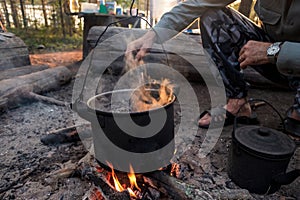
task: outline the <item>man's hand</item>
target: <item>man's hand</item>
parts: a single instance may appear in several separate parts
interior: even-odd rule
[[[267,57],[267,51],[268,47],[273,43],[266,42],[262,42],[250,40],[243,46],[239,54],[239,56],[238,60],[240,63],[240,65],[241,69],[245,69],[247,66],[252,65],[258,65],[270,63]]]
[[[154,31],[148,31],[147,33],[138,39],[133,41],[132,42],[128,44],[127,49],[125,54],[126,58],[126,60],[132,60],[128,62],[130,62],[135,61],[133,62],[137,62],[139,61],[145,56],[147,52],[152,46],[155,40],[156,35]],[[134,59],[133,53],[134,51],[138,51],[135,57]]]

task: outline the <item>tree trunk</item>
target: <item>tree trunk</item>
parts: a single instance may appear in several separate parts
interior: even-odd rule
[[[30,93],[40,93],[55,89],[57,89],[62,85],[66,83],[71,79],[72,75],[71,71],[67,68],[62,66],[62,67],[51,68],[41,71],[13,78],[0,81],[0,110],[4,110],[16,107],[23,103],[28,102],[28,99],[31,99]]]
[[[11,11],[14,23],[14,25],[17,29],[18,28],[20,27],[19,22],[18,14],[17,9],[15,5],[15,0],[10,0],[11,7]]]
[[[6,2],[6,0],[3,0],[2,3],[4,11],[5,18],[6,22],[6,27],[9,28],[11,27],[11,23],[10,23],[8,10]]]
[[[251,16],[250,15],[251,10],[252,6],[253,0],[242,0],[239,7],[239,12],[240,12],[247,17]]]
[[[63,36],[64,39],[66,37],[66,33],[64,21],[63,9],[62,4],[62,0],[59,0],[59,10],[61,22],[61,25]]]
[[[45,27],[46,27],[50,26],[48,24],[47,14],[45,6],[46,4],[46,0],[41,0],[42,5],[43,15],[45,23]]]
[[[39,65],[35,66],[31,65],[27,65],[29,66],[18,67],[5,70],[0,71],[0,81],[5,79],[9,79],[15,77],[32,73],[44,70],[50,67],[46,66],[47,65]]]
[[[23,0],[20,0],[20,5],[22,16],[23,20],[22,18],[24,28],[27,29],[28,25],[27,24],[27,19],[25,14],[24,3],[23,5]]]

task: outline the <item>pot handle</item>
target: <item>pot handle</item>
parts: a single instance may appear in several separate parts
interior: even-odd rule
[[[103,129],[105,126],[105,120],[104,116],[98,115],[94,112],[91,112],[88,108],[88,107],[83,101],[78,98],[75,102],[70,105],[71,109],[76,112],[77,112],[80,117],[87,120],[92,123],[99,123],[99,124]]]
[[[237,112],[236,117],[234,119],[233,129],[233,133],[235,132],[237,125],[238,121],[237,119],[239,118],[238,115],[242,107],[248,103],[257,102],[263,102],[273,109],[280,118],[281,122],[283,126],[283,130],[285,130],[284,120],[283,118],[277,109],[271,104],[265,100],[261,99],[257,99],[251,98],[243,104],[241,106]]]
[[[95,119],[95,114],[93,114],[88,110],[88,106],[82,101],[78,98],[79,99],[76,99],[74,103],[71,104],[71,109],[77,113],[78,113],[78,115],[84,119],[88,120],[89,121],[93,121],[94,117]]]
[[[283,185],[287,185],[291,183],[297,178],[300,176],[300,169],[297,169],[293,170],[287,173],[282,173],[277,175],[272,178],[272,180],[271,187],[278,186],[276,187]]]

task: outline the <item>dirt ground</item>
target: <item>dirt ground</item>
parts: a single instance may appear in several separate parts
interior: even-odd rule
[[[51,67],[59,66],[63,65],[64,66],[69,65],[82,60],[82,51],[80,50],[76,50],[78,51],[65,52],[53,53],[33,54],[30,55],[30,60],[32,65],[36,65],[43,64],[47,65]]]
[[[66,107],[53,105],[40,102],[34,102],[9,111],[0,116],[0,136],[1,140],[0,151],[0,199],[35,199],[39,200],[48,199],[82,199],[92,184],[85,179],[77,177],[54,176],[55,171],[63,168],[71,163],[77,163],[87,152],[81,142],[69,143],[54,146],[41,144],[40,139],[49,132],[74,125],[73,112],[70,108]],[[196,127],[185,127],[187,132],[192,129],[197,129],[197,134],[194,141],[192,142],[193,146],[183,156],[176,158],[181,167],[181,174],[178,178],[186,183],[194,185],[200,189],[211,190],[221,188],[229,192],[239,191],[237,186],[228,178],[226,171],[226,165],[228,153],[228,148],[230,144],[232,126],[225,128],[219,140],[212,153],[205,159],[198,159],[196,152],[204,138],[206,131]],[[76,70],[80,65],[81,55],[81,51],[74,52],[63,52],[39,55],[30,55],[32,64],[49,64],[53,67],[61,65],[65,65]],[[275,89],[251,89],[249,96],[257,98],[261,98],[270,101],[283,115],[286,110],[293,102],[294,92]],[[264,195],[248,194],[239,198],[230,198],[233,199],[248,199],[295,200],[300,199],[300,178],[299,178],[291,184],[286,186],[282,186],[279,191],[271,195]],[[66,102],[71,102],[73,81],[56,91],[49,92],[44,95]],[[204,86],[198,83],[193,83],[194,90],[201,97],[206,97],[208,93]],[[268,121],[272,124],[279,124],[277,119],[269,119],[274,116],[262,116],[263,121]],[[201,105],[205,107],[209,106],[206,98],[199,98]],[[175,112],[175,126],[180,118],[179,112]],[[295,166],[294,157],[290,163],[289,170]]]

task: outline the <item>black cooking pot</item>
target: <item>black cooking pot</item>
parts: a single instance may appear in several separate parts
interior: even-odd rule
[[[249,125],[243,126],[237,128],[237,120],[236,118],[233,130],[232,139],[232,143],[230,147],[230,150],[228,166],[228,175],[237,185],[250,191],[251,192],[259,194],[269,194],[273,193],[279,189],[281,185],[289,184],[295,180],[300,174],[300,170],[297,169],[287,173],[286,172],[289,162],[295,151],[296,147],[295,142],[282,132],[266,127]],[[264,101],[273,108],[268,102]],[[258,100],[250,100],[254,102]],[[279,114],[277,110],[275,111]]]
[[[113,95],[115,95],[116,99],[121,101],[125,95],[127,97],[135,90],[129,89],[125,89],[121,90],[117,90],[100,94],[91,98],[85,103],[79,100],[76,101],[73,105],[73,109],[83,118],[91,122],[93,134],[94,148],[96,156],[96,159],[105,165],[108,160],[117,170],[124,171],[129,171],[129,165],[133,166],[135,172],[143,171],[147,171],[148,166],[146,166],[142,156],[137,159],[131,159],[131,155],[143,154],[145,155],[150,153],[153,160],[151,168],[156,169],[168,165],[174,153],[174,121],[173,104],[175,100],[175,96],[173,96],[172,101],[162,107],[157,108],[140,112],[126,111],[117,111],[102,109],[100,104],[104,101],[110,100]],[[159,123],[154,121],[162,116],[165,116],[165,122]],[[145,128],[151,123],[157,123],[162,125],[159,127],[151,126],[153,127]],[[125,152],[128,152],[128,158],[123,160]],[[130,118],[136,126],[129,124],[128,125]],[[152,90],[151,92],[156,92],[156,90]]]

